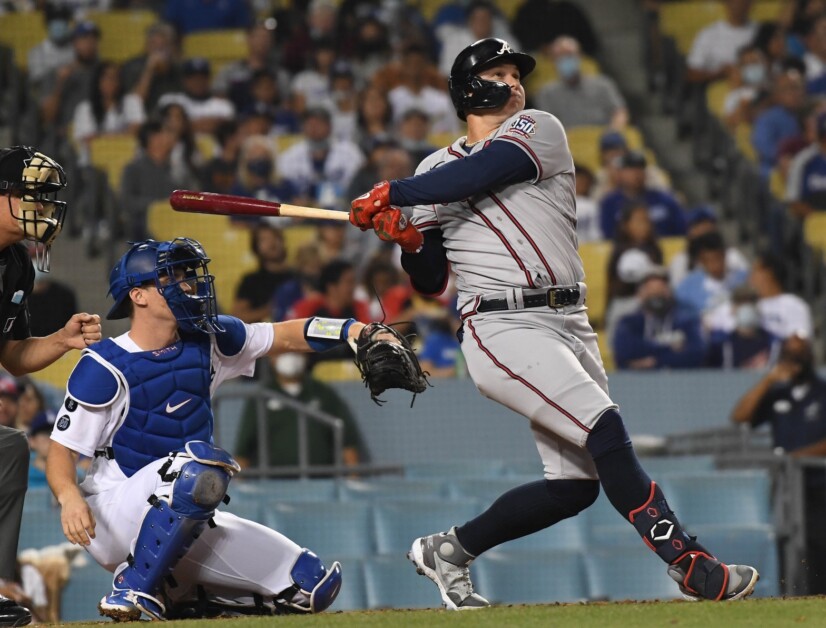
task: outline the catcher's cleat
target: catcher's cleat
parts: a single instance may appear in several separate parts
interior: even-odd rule
[[[747,565],[726,565],[704,554],[692,554],[679,562],[668,567],[668,575],[677,582],[684,599],[691,601],[707,600],[720,601],[730,601],[743,599],[752,593],[759,578],[759,574],[755,568]]]
[[[18,604],[13,600],[0,595],[0,627],[12,627],[23,626],[31,623],[32,619],[32,614],[28,609]]]
[[[117,622],[136,621],[140,619],[142,612],[147,614],[151,619],[164,620],[165,607],[159,600],[142,592],[130,590],[116,589],[101,599],[98,608],[100,615],[108,617]]]
[[[474,558],[463,549],[456,536],[454,527],[450,531],[419,538],[414,541],[411,549],[407,556],[416,567],[418,573],[427,577],[437,585],[444,605],[449,610],[473,610],[490,606],[487,600],[474,592],[470,577],[469,566]]]

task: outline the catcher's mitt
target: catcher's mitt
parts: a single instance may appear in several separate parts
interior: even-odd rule
[[[355,361],[361,373],[365,386],[369,387],[372,399],[379,405],[384,402],[377,397],[390,388],[399,388],[411,391],[414,395],[423,392],[429,383],[408,340],[396,330],[384,324],[375,322],[366,325],[361,331],[355,344]]]

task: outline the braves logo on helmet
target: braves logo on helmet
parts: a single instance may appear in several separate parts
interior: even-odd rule
[[[506,41],[502,41],[502,45],[500,49],[498,50],[497,55],[503,55],[507,53],[511,53],[513,52],[511,48],[507,42]]]

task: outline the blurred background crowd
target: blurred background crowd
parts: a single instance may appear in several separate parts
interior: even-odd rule
[[[188,188],[340,210],[378,181],[411,176],[422,158],[465,133],[447,94],[447,76],[457,52],[480,37],[498,36],[536,57],[538,66],[526,82],[528,105],[556,115],[565,126],[576,166],[578,240],[586,271],[590,314],[609,372],[690,369],[750,370],[778,385],[802,377],[820,394],[826,386],[815,374],[823,355],[826,224],[826,3],[822,0],[631,0],[614,3],[544,0],[0,0],[0,145],[31,144],[60,161],[69,173],[67,234],[57,243],[52,275],[39,275],[32,299],[33,333],[50,333],[79,308],[105,313],[105,277],[128,240],[190,236],[200,239],[212,261],[221,309],[251,323],[317,315],[394,322],[415,336],[423,366],[434,378],[463,378],[452,286],[435,299],[415,294],[399,265],[398,250],[343,223],[279,219],[244,220],[173,213],[166,200],[173,189]],[[330,383],[359,378],[346,350],[263,363],[258,379],[272,390],[346,419],[343,462],[355,466],[369,459],[356,419]],[[29,431],[33,454],[31,486],[42,485],[42,459],[65,377],[74,362],[63,361],[37,381],[0,380],[1,422]],[[269,465],[307,464],[288,444],[296,439],[295,410],[270,402]],[[261,466],[256,413],[248,404],[238,434],[237,453],[246,465]],[[320,428],[311,435],[310,464],[334,464],[329,434]],[[826,405],[808,411],[819,426],[803,446],[826,439]],[[742,424],[768,421],[750,405],[733,418]],[[106,323],[105,334],[119,333],[118,322]],[[624,32],[622,10],[634,28]]]

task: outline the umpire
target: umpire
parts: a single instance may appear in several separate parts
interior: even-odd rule
[[[36,248],[36,260],[39,270],[48,272],[50,264],[50,246],[62,228],[67,203],[56,200],[56,196],[66,185],[65,173],[57,162],[29,147],[17,146],[0,150],[0,365],[16,377],[43,369],[72,349],[81,349],[101,339],[100,316],[84,313],[74,314],[62,329],[48,336],[33,338],[30,333],[27,299],[32,290],[35,272],[27,246],[21,242],[28,239]],[[24,499],[27,486],[29,451],[26,437],[21,431],[0,425],[0,584],[14,580],[18,540]],[[0,626],[20,626],[32,622],[31,612],[0,594]]]

